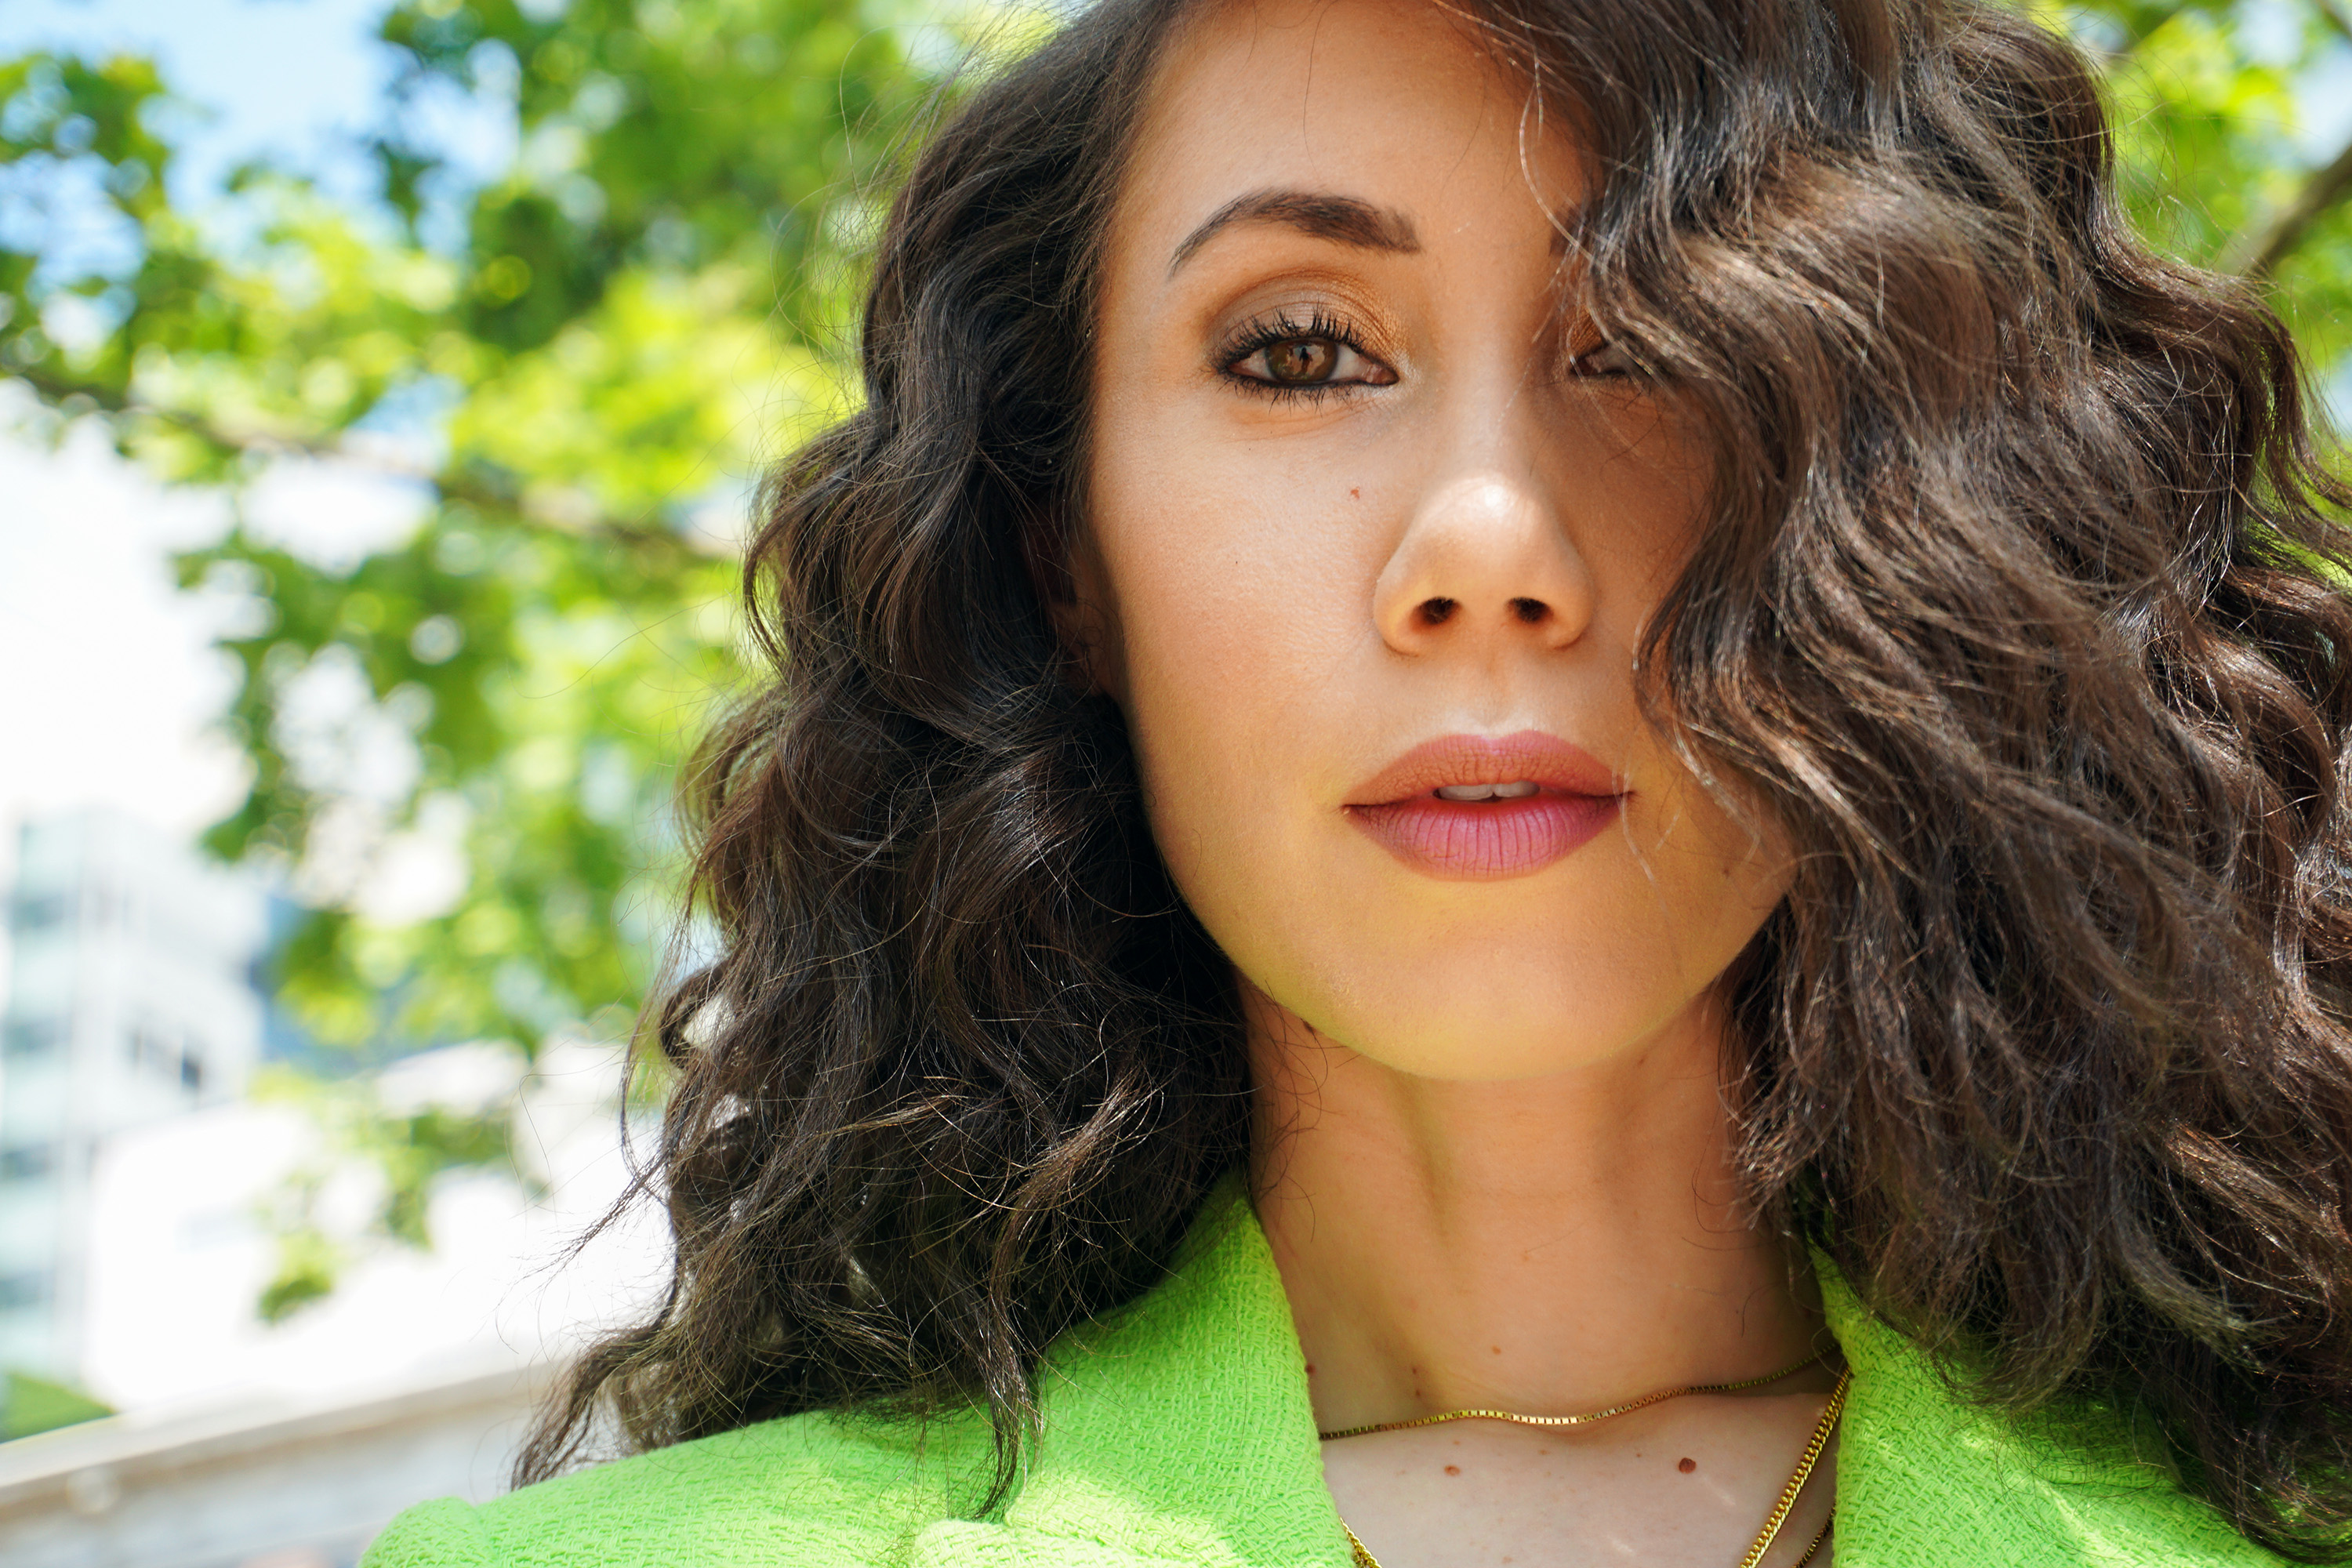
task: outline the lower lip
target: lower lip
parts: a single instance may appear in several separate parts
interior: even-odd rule
[[[1385,805],[1348,806],[1348,816],[1392,854],[1416,870],[1444,879],[1472,880],[1502,879],[1531,874],[1560,859],[1586,843],[1617,817],[1622,795],[1588,795],[1548,791],[1520,799],[1455,803],[1429,795]]]

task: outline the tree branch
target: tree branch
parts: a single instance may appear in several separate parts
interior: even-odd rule
[[[2220,269],[2265,279],[2302,240],[2311,227],[2352,190],[2352,144],[2348,144],[2328,165],[2309,174],[2293,199],[2263,224],[2247,227],[2224,247],[2215,264]]]
[[[2250,226],[2224,247],[2216,264],[2222,269],[2258,278],[2269,276],[2318,219],[2352,191],[2352,145],[2347,145],[2330,164],[2308,176],[2294,198],[2261,226]],[[2345,40],[2352,43],[2352,12],[2344,0],[2312,0],[2324,20]]]
[[[426,483],[444,499],[491,511],[525,515],[517,495],[488,478],[461,470],[436,470],[398,463],[341,441],[269,431],[234,432],[197,414],[147,403],[101,383],[85,382],[35,367],[15,367],[0,375],[24,381],[46,404],[59,405],[78,396],[112,418],[154,418],[224,451],[299,457],[346,464],[381,476]],[[568,532],[635,546],[656,545],[685,552],[690,548],[674,531],[659,523],[598,514],[575,525],[556,524]]]

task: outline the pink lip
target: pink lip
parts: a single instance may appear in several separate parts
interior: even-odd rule
[[[1525,731],[1500,738],[1449,735],[1415,747],[1358,789],[1345,809],[1349,819],[1406,864],[1428,875],[1449,880],[1501,879],[1531,874],[1571,853],[1615,819],[1626,793],[1607,767],[1580,748],[1541,731]],[[1435,796],[1441,787],[1526,781],[1538,784],[1537,794],[1509,801],[1453,802]]]

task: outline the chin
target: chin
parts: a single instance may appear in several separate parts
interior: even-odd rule
[[[1435,1080],[1476,1083],[1535,1079],[1590,1068],[1639,1053],[1662,1027],[1664,1018],[1594,1015],[1587,997],[1608,993],[1599,983],[1577,985],[1531,979],[1522,986],[1497,980],[1494,963],[1473,958],[1429,969],[1391,973],[1373,994],[1360,994],[1352,1005],[1319,1005],[1313,999],[1289,1009],[1311,1023],[1319,1035],[1392,1071]]]

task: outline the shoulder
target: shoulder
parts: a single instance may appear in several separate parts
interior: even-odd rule
[[[965,1411],[925,1425],[814,1412],[663,1448],[533,1486],[478,1507],[446,1499],[403,1513],[371,1547],[362,1568],[611,1568],[709,1563],[754,1568],[1039,1561],[1128,1568],[1141,1563],[1286,1568],[1347,1561],[1337,1516],[1323,1485],[1303,1365],[1272,1258],[1235,1182],[1218,1189],[1157,1288],[1056,1340],[1039,1373],[1043,1423],[1014,1495],[992,1514],[975,1518],[993,1471],[992,1432],[979,1411]]]
[[[970,1416],[935,1422],[923,1428],[813,1412],[635,1456],[535,1485],[476,1507],[450,1498],[413,1508],[397,1518],[370,1547],[362,1568],[463,1568],[474,1564],[520,1568],[614,1568],[687,1563],[841,1566],[903,1562],[924,1527],[969,1510],[984,1491],[992,1457],[985,1424]]]

